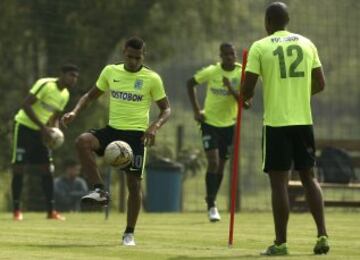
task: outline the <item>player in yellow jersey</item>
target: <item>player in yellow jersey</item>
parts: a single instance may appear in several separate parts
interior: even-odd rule
[[[234,46],[229,43],[222,43],[220,46],[220,52],[221,62],[207,67],[197,72],[192,78],[187,81],[187,88],[189,97],[193,110],[195,120],[201,124],[203,146],[206,154],[208,166],[205,178],[206,190],[206,199],[209,220],[213,222],[219,221],[221,218],[215,203],[216,197],[223,178],[225,164],[229,156],[229,149],[232,143],[233,134],[237,113],[237,103],[241,78],[241,64],[236,62],[236,52]],[[201,108],[196,95],[195,87],[202,84],[206,84],[207,88],[204,110]]]
[[[145,46],[144,41],[136,36],[127,40],[123,49],[124,63],[105,66],[98,79],[95,86],[82,96],[72,111],[63,116],[62,123],[66,125],[74,120],[82,109],[105,93],[109,91],[109,124],[104,128],[84,133],[77,138],[76,145],[83,171],[87,175],[89,182],[93,185],[94,191],[83,197],[82,201],[92,202],[96,204],[107,204],[109,200],[109,195],[104,189],[103,181],[100,176],[99,170],[96,165],[94,153],[102,156],[107,145],[114,140],[123,140],[131,145],[134,155],[133,162],[125,169],[129,194],[128,198],[127,225],[122,240],[123,246],[135,246],[134,231],[141,204],[141,192],[140,188],[144,164],[144,146],[154,144],[156,133],[170,116],[170,108],[161,78],[158,74],[143,65]],[[149,108],[154,101],[157,105],[160,111],[158,118],[149,125]]]
[[[326,254],[329,250],[325,224],[322,191],[314,176],[313,168],[315,163],[315,149],[310,102],[311,96],[323,90],[325,86],[325,81],[323,72],[316,48],[310,40],[298,34],[292,33],[286,30],[289,19],[287,7],[283,2],[274,2],[267,7],[265,17],[265,26],[268,36],[252,44],[249,53],[245,79],[241,92],[245,101],[253,96],[256,83],[259,76],[262,78],[263,84],[264,113],[263,140],[263,170],[269,175],[272,193],[272,206],[275,225],[275,242],[262,253],[266,255],[283,255],[288,254],[287,243],[287,226],[289,214],[289,201],[287,189],[289,172],[292,168],[299,172],[300,178],[304,188],[309,207],[316,224],[318,237],[314,250],[314,254]]]
[[[77,66],[71,64],[67,64],[62,66],[59,78],[41,78],[31,88],[15,118],[14,140],[13,143],[14,147],[12,161],[13,176],[11,185],[12,189],[14,220],[22,220],[23,216],[20,206],[20,200],[23,183],[23,177],[28,165],[34,171],[41,173],[42,185],[46,200],[47,216],[50,219],[65,220],[54,208],[53,175],[54,168],[51,156],[51,152],[43,142],[50,139],[51,127],[58,126],[58,122],[60,117],[60,113],[66,105],[69,99],[69,93],[68,88],[72,88],[76,85],[79,74],[79,70]]]

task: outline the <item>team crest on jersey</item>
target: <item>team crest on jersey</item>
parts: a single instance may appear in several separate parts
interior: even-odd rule
[[[143,80],[141,79],[137,79],[134,84],[134,88],[138,90],[140,90],[143,86]]]

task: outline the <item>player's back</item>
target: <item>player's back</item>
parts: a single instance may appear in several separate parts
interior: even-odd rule
[[[310,103],[311,91],[311,77],[312,69],[321,66],[317,53],[316,48],[310,40],[300,35],[285,31],[278,31],[273,34],[258,41],[253,44],[249,57],[250,67],[254,67],[253,60],[254,58],[259,60],[259,73],[262,77],[264,88],[265,120],[265,124],[274,126],[312,124]]]

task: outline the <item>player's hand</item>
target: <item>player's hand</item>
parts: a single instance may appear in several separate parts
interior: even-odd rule
[[[195,112],[194,117],[195,120],[199,122],[200,122],[200,123],[205,121],[205,118],[204,111],[202,110]]]
[[[145,146],[150,146],[154,145],[155,141],[155,137],[158,129],[159,129],[160,126],[157,124],[151,124],[148,129],[144,132],[144,134],[141,139]]]
[[[51,127],[45,126],[42,128],[41,129],[41,133],[44,145],[45,144],[46,144],[50,142],[52,138],[51,134],[52,132],[53,131]]]
[[[74,112],[67,112],[69,113],[65,113],[62,117],[60,121],[61,125],[65,128],[67,128],[67,125],[73,121],[76,117],[76,113]]]
[[[252,104],[252,99],[250,99],[248,100],[243,102],[243,107],[244,109],[248,109],[251,108]]]

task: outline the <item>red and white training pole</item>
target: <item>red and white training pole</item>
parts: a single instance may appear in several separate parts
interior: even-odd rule
[[[233,162],[232,169],[231,192],[231,196],[230,219],[228,244],[230,248],[233,244],[234,219],[236,199],[237,189],[238,175],[240,155],[240,150],[241,128],[241,123],[242,113],[243,101],[241,96],[239,96],[238,105],[238,111],[235,130],[234,139],[234,145]],[[241,81],[240,85],[241,87],[245,78],[245,69],[247,61],[247,53],[248,53],[247,49],[243,49],[242,54],[242,62]]]

